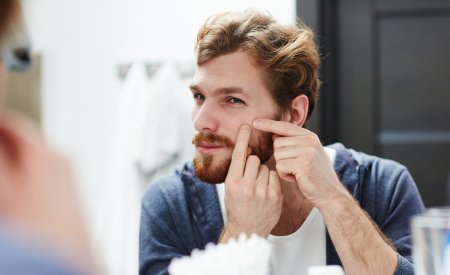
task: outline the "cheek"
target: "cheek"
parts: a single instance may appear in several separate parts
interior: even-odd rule
[[[252,135],[255,130],[252,126],[252,123],[253,119],[243,118],[238,118],[234,117],[234,118],[229,120],[226,124],[224,124],[226,128],[227,126],[228,135],[229,137],[233,139],[233,140],[235,143],[239,132],[240,127],[245,124],[249,125],[252,129]]]
[[[222,120],[225,122],[226,121],[227,122],[223,124],[224,128],[223,129],[227,136],[231,138],[235,144],[239,131],[240,127],[245,124],[249,125],[251,128],[251,135],[249,143],[250,142],[251,143],[257,140],[257,139],[261,134],[261,132],[253,127],[253,120],[258,117],[256,116],[251,116],[239,117],[235,116],[231,118],[226,120],[226,119]]]
[[[195,107],[194,106],[191,112],[191,120],[193,123],[198,112],[197,108]]]

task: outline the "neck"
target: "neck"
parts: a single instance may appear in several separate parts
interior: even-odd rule
[[[283,200],[282,205],[282,210],[280,218],[278,222],[271,232],[272,235],[283,236],[291,234],[298,230],[305,220],[311,211],[313,207],[312,203],[305,198],[302,194],[297,184],[280,180],[280,183]],[[275,161],[272,156],[266,164],[270,170],[275,170]]]

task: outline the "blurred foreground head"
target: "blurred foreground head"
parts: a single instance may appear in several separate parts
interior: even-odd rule
[[[16,0],[0,0],[0,58],[3,64],[7,69],[15,71],[20,71],[28,69],[31,64],[31,60],[30,53],[31,47],[25,22],[21,8],[20,1]]]
[[[35,126],[22,116],[0,108],[0,274],[96,274],[96,267],[91,253],[89,241],[76,192],[70,165],[66,159],[48,145]],[[5,83],[5,66],[14,69],[11,65],[11,56],[20,57],[20,50],[24,47],[17,47],[18,27],[23,26],[23,19],[19,0],[0,0],[0,100],[3,93],[3,87]]]
[[[4,44],[3,43],[4,38],[5,39],[7,35],[8,27],[16,20],[18,20],[19,16],[19,12],[20,8],[19,4],[17,0],[1,0],[0,3],[0,43]]]
[[[17,21],[19,17],[19,12],[20,8],[19,4],[17,0],[0,0],[0,104],[2,97],[5,83],[4,79],[5,71],[4,65],[3,58],[5,52],[6,40],[7,40],[10,28],[14,21]]]

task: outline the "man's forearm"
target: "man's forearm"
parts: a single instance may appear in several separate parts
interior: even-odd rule
[[[326,224],[330,236],[347,274],[393,274],[397,265],[397,253],[391,246],[383,234],[371,220],[369,216],[362,210],[356,201],[342,188],[333,198],[333,200],[322,206],[318,206]]]

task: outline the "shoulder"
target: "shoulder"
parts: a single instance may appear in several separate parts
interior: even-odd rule
[[[173,174],[166,176],[160,178],[154,181],[149,183],[146,188],[143,195],[143,201],[147,201],[152,199],[156,199],[163,195],[166,196],[175,197],[181,195],[183,192],[183,184],[181,176],[177,173],[173,173]]]
[[[408,169],[403,165],[393,160],[387,159],[357,151],[344,147],[340,142],[327,147],[336,150],[335,168],[337,172],[343,174],[350,171],[354,173],[360,173],[370,177],[371,180],[377,182],[384,182],[392,180],[409,173]]]
[[[383,158],[367,154],[346,148],[341,144],[334,144],[329,146],[337,151],[335,167],[340,175],[343,182],[350,190],[356,198],[364,206],[374,211],[377,208],[379,213],[381,208],[389,208],[392,210],[402,205],[407,205],[409,210],[418,213],[422,211],[424,206],[415,182],[407,168],[403,165],[393,160]]]
[[[402,188],[408,189],[412,188],[416,189],[416,185],[408,169],[402,164],[396,161],[367,154],[350,150],[352,154],[358,161],[358,162],[364,170],[365,180],[377,185],[378,192],[384,191],[389,192],[393,192],[393,189]]]
[[[159,178],[154,181],[149,183],[144,192],[142,198],[142,207],[144,211],[158,212],[164,208],[170,207],[172,205],[180,205],[180,202],[185,201],[185,190],[181,174],[184,168],[176,170],[170,175]]]

